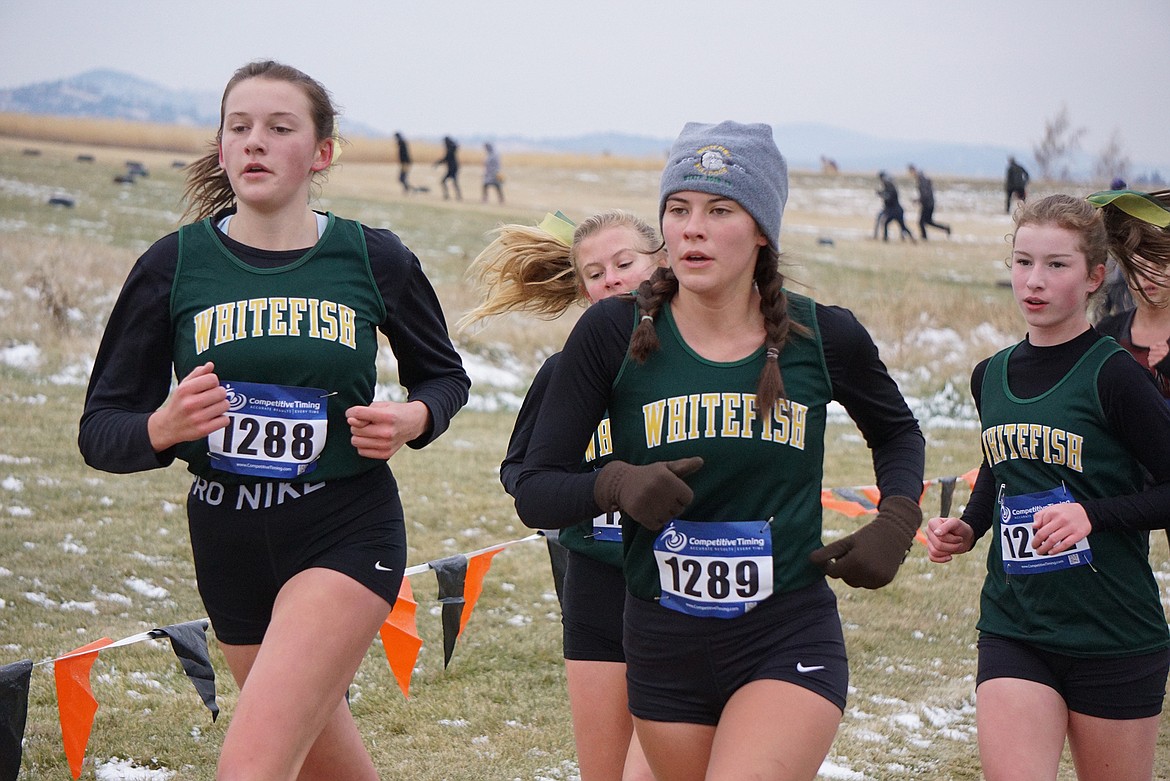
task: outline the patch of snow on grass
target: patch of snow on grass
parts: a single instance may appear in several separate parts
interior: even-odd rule
[[[0,348],[0,363],[19,369],[34,369],[39,365],[41,358],[41,351],[35,344],[22,344],[8,347]]]
[[[145,767],[135,764],[133,760],[113,757],[106,762],[95,762],[94,773],[97,781],[169,781],[177,776],[175,771],[164,768]]]
[[[165,589],[140,578],[134,577],[130,577],[123,582],[129,589],[143,596],[154,599],[163,599],[169,596],[169,592]]]

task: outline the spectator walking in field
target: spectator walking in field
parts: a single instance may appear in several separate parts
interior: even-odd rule
[[[912,243],[916,243],[913,234],[905,224],[903,207],[901,206],[896,184],[885,170],[879,172],[879,187],[876,192],[882,200],[882,210],[879,215],[881,225],[882,241],[888,241],[888,227],[891,222],[896,222],[900,230],[900,237],[903,241],[908,237]]]
[[[1011,155],[1005,175],[1005,189],[1006,195],[1005,212],[1010,214],[1013,196],[1021,202],[1026,201],[1026,189],[1030,179],[1028,171]]]
[[[915,180],[918,192],[917,202],[920,208],[919,221],[920,236],[923,241],[928,239],[926,227],[930,226],[943,230],[949,238],[952,229],[947,225],[935,222],[933,216],[935,201],[932,181],[926,176],[925,172],[912,164],[908,166],[909,173]]]
[[[410,194],[412,190],[409,180],[409,174],[412,166],[412,162],[408,144],[400,132],[396,132],[395,137],[397,144],[399,168],[399,180],[403,188],[405,194]]]
[[[394,233],[310,209],[312,187],[337,158],[337,111],[325,87],[295,68],[266,60],[237,69],[222,94],[220,126],[211,152],[188,167],[185,195],[193,222],[151,245],[132,268],[109,317],[88,385],[77,442],[88,465],[117,474],[159,469],[181,458],[194,478],[185,503],[198,590],[239,693],[220,751],[216,778],[377,781],[378,774],[347,704],[347,689],[399,594],[407,557],[406,526],[397,482],[388,462],[402,447],[421,448],[436,439],[467,400],[470,382],[448,334],[439,301],[417,258]],[[379,333],[394,352],[405,401],[377,401]]]
[[[502,188],[503,175],[501,171],[501,164],[499,156],[492,143],[484,143],[485,155],[482,201],[487,202],[489,189],[493,188],[497,191],[498,203],[504,203]]]
[[[449,136],[444,136],[444,142],[445,152],[443,157],[436,161],[434,167],[446,164],[446,170],[441,181],[444,201],[449,199],[449,194],[447,182],[451,182],[457,200],[461,200],[461,192],[458,179],[459,164],[457,154],[458,146],[454,139]]]

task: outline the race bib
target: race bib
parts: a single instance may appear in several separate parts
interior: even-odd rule
[[[1035,513],[1042,508],[1057,504],[1074,502],[1073,497],[1063,485],[1057,488],[1042,492],[1011,496],[1000,495],[1000,529],[1003,566],[1006,574],[1037,574],[1084,565],[1092,562],[1092,553],[1086,536],[1073,547],[1059,554],[1040,554],[1032,546],[1034,535],[1033,522]]]
[[[597,541],[616,542],[622,542],[621,515],[619,510],[607,513],[602,513],[593,519],[591,538]]]
[[[676,611],[699,617],[734,618],[742,615],[773,593],[773,567],[771,529],[766,521],[715,522],[705,523],[675,520],[666,525],[654,542],[654,551],[659,573],[661,590],[660,604]]]
[[[207,436],[212,465],[217,469],[243,475],[276,479],[289,479],[313,471],[324,447],[327,433],[327,393],[320,389],[239,382],[221,382],[221,386],[227,389],[229,425]]]

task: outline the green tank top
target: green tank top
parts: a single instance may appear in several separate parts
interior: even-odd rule
[[[255,268],[241,261],[220,241],[209,218],[179,230],[179,258],[171,295],[175,370],[180,380],[198,365],[211,361],[221,382],[320,390],[307,395],[324,400],[326,427],[313,470],[287,480],[296,482],[328,480],[360,474],[380,463],[360,456],[351,444],[345,409],[371,403],[376,380],[377,328],[386,318],[385,304],[372,274],[361,224],[327,215],[327,223],[317,243],[298,259],[278,268]],[[215,468],[209,455],[210,444],[206,439],[178,446],[177,453],[192,473],[231,484],[257,479]],[[235,445],[261,453],[294,452],[303,444],[275,436],[282,426],[263,423],[255,430],[233,430]],[[288,401],[285,406],[309,403]]]
[[[1142,467],[1110,430],[1098,394],[1098,375],[1106,359],[1124,349],[1106,336],[1095,343],[1054,387],[1038,397],[1025,399],[1014,396],[1006,383],[1008,359],[1018,345],[997,353],[988,363],[981,390],[982,448],[996,480],[995,526],[988,554],[978,630],[1023,641],[1050,652],[1080,657],[1137,655],[1165,648],[1170,642],[1157,586],[1148,563],[1149,545],[1147,532],[1093,532],[1088,537],[1092,563],[1030,574],[1006,574],[1003,545],[1020,547],[1002,517],[1003,498],[1038,493],[1065,486],[1075,501],[1131,494],[1142,489]]]
[[[565,548],[580,553],[605,564],[618,568],[622,567],[621,513],[612,513],[561,529],[557,538]],[[602,420],[592,437],[584,458],[584,469],[589,470],[599,469],[611,459],[613,447],[609,417]]]
[[[693,456],[703,456],[705,466],[686,479],[696,495],[681,519],[694,522],[757,521],[768,525],[772,542],[773,594],[799,589],[824,576],[807,558],[821,543],[821,489],[827,404],[831,399],[831,386],[812,299],[788,292],[790,317],[810,329],[810,337],[793,335],[779,357],[786,398],[779,400],[770,414],[760,414],[755,407],[755,387],[764,362],[764,348],[737,362],[712,362],[697,355],[682,340],[668,304],[654,323],[661,346],[642,365],[627,357],[611,393],[610,415],[615,457],[638,465]],[[657,534],[628,518],[623,521],[624,565],[629,592],[638,597],[654,600],[661,592],[653,546]]]

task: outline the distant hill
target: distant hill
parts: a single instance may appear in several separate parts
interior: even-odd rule
[[[0,90],[0,112],[125,120],[215,128],[219,122],[220,94],[216,92],[200,92],[171,89],[124,72],[98,69],[65,79]],[[355,134],[377,136],[386,135],[362,125],[347,121],[347,131]]]
[[[834,160],[842,171],[874,173],[883,169],[900,176],[912,162],[933,176],[955,176],[1002,177],[1009,154],[1014,156],[1035,173],[1029,150],[987,145],[888,139],[831,126],[808,123],[791,123],[773,126],[777,143],[793,169],[820,169],[822,156]],[[0,91],[0,112],[114,119],[212,127],[218,123],[220,94],[170,89],[126,73],[110,70],[92,70],[70,78]],[[464,147],[492,141],[502,150],[523,150],[665,158],[673,139],[612,132],[549,138],[483,135],[457,138]],[[345,125],[348,135],[381,138],[391,134],[347,117]],[[1161,180],[1170,170],[1157,171],[1155,164],[1134,162],[1135,181],[1141,181],[1139,175]],[[1086,176],[1093,166],[1089,155],[1083,153],[1072,160],[1073,175]]]
[[[200,93],[170,89],[125,73],[109,70],[93,70],[70,78],[0,91],[0,110],[5,112],[93,118],[118,119],[181,125],[214,127],[218,124],[219,96],[213,93]]]
[[[888,139],[835,127],[811,123],[792,123],[774,127],[775,139],[793,168],[819,168],[822,155],[835,161],[841,171],[870,172],[876,175],[879,170],[886,170],[897,176],[903,175],[908,164],[912,163],[932,176],[949,174],[995,178],[1003,176],[1009,155],[1015,155],[1026,167],[1035,168],[1031,164],[1029,150],[985,145]]]

